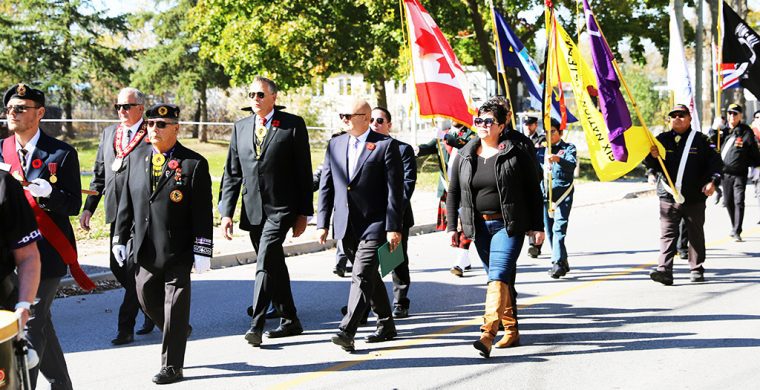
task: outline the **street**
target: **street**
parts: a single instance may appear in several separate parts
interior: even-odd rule
[[[517,289],[519,293],[521,347],[493,350],[490,359],[481,358],[471,344],[479,335],[478,325],[483,311],[486,277],[477,259],[461,279],[450,274],[451,253],[443,232],[411,237],[409,246],[412,274],[410,317],[396,322],[400,337],[387,343],[367,344],[362,339],[373,330],[373,318],[357,333],[356,353],[348,354],[328,341],[341,318],[339,310],[346,302],[350,279],[333,276],[334,250],[288,258],[294,295],[305,334],[282,339],[266,339],[261,349],[249,346],[242,337],[250,322],[245,310],[252,300],[254,265],[233,267],[193,276],[191,322],[194,329],[187,348],[183,382],[166,386],[171,389],[362,388],[381,389],[483,388],[499,389],[632,388],[746,389],[756,387],[760,377],[756,366],[760,350],[760,307],[757,303],[760,289],[760,212],[749,188],[743,243],[729,238],[730,225],[726,210],[708,201],[705,231],[708,250],[704,283],[689,283],[688,262],[676,259],[675,286],[666,287],[649,279],[648,272],[657,259],[659,230],[657,198],[653,196],[575,207],[570,217],[567,243],[572,271],[563,279],[553,280],[546,274],[550,264],[548,243],[537,260],[523,254],[518,263]],[[122,347],[111,346],[122,291],[114,290],[100,294],[60,298],[53,306],[56,326],[76,389],[155,389],[151,377],[160,370],[160,331],[137,337],[135,343]],[[268,320],[267,329],[275,328],[277,320]],[[391,277],[384,278],[390,295]]]

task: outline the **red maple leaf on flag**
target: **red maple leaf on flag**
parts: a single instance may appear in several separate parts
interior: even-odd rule
[[[426,29],[423,28],[419,29],[419,33],[415,42],[420,49],[420,55],[424,57],[429,54],[443,54],[443,52],[433,33],[432,33]]]
[[[440,66],[438,74],[448,74],[452,79],[456,77],[454,72],[449,65],[449,63],[446,58],[445,56],[441,56],[437,61],[438,62]]]

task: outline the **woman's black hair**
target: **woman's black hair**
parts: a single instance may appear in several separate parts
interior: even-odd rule
[[[478,112],[478,116],[482,115],[484,113],[492,113],[494,117],[498,122],[500,124],[506,124],[507,117],[509,114],[509,101],[502,97],[494,97],[489,99],[479,107]]]

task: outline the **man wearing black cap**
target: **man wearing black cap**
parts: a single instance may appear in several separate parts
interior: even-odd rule
[[[90,231],[90,221],[102,197],[105,196],[105,220],[110,226],[110,239],[113,239],[118,202],[126,178],[125,169],[133,150],[140,148],[150,148],[149,144],[143,141],[147,131],[143,118],[145,97],[142,92],[134,88],[125,88],[119,92],[114,108],[121,122],[105,128],[101,136],[94,166],[90,189],[96,191],[98,195],[89,195],[86,200],[80,218],[80,227],[86,231]],[[136,295],[135,282],[136,263],[128,256],[127,264],[119,264],[111,253],[110,260],[110,270],[125,290],[123,300],[119,308],[117,337],[110,341],[115,345],[130,344],[134,339],[134,329],[137,316],[140,310],[140,305]],[[144,325],[137,333],[146,334],[153,330],[154,324],[146,315]]]
[[[679,223],[683,219],[688,230],[689,238],[688,257],[691,271],[689,279],[693,282],[704,282],[705,241],[704,237],[705,201],[715,190],[716,186],[720,184],[722,163],[719,156],[711,146],[706,135],[691,129],[691,119],[689,107],[678,103],[669,113],[670,119],[671,131],[660,133],[657,138],[667,152],[667,158],[663,160],[668,173],[673,180],[676,192],[671,189],[664,177],[658,158],[660,154],[657,146],[652,146],[650,154],[645,160],[649,175],[656,176],[658,194],[660,201],[660,216],[661,228],[660,251],[657,268],[650,273],[650,279],[668,286],[673,284],[673,276],[672,272],[679,231]]]
[[[34,389],[39,371],[51,382],[51,389],[71,389],[72,386],[63,352],[61,348],[52,322],[51,307],[61,278],[67,274],[67,264],[76,281],[87,291],[95,287],[78,265],[75,239],[69,216],[77,215],[82,203],[80,191],[81,187],[78,156],[73,147],[40,131],[39,124],[45,112],[45,97],[43,92],[22,83],[9,88],[3,99],[9,128],[16,135],[0,141],[2,148],[2,162],[9,164],[12,175],[24,185],[27,201],[34,211],[43,237],[38,243],[41,261],[41,279],[37,294],[38,301],[34,308],[35,316],[28,322],[30,342],[35,346],[40,358],[39,369],[30,370],[30,378]]]
[[[127,176],[119,204],[113,241],[113,253],[117,262],[124,263],[127,257],[126,243],[132,238],[134,258],[139,266],[136,277],[136,287],[138,298],[144,312],[163,330],[162,349],[162,368],[152,381],[158,384],[174,383],[183,379],[183,367],[187,338],[191,330],[189,325],[190,303],[190,275],[193,265],[197,274],[210,269],[213,224],[211,186],[208,164],[204,157],[177,142],[179,107],[169,104],[156,104],[146,112],[148,137],[153,147],[136,149],[125,171]],[[134,237],[129,231],[134,223]]]
[[[304,331],[298,316],[290,285],[290,279],[282,246],[288,231],[292,230],[294,238],[300,236],[306,228],[307,217],[313,214],[311,157],[307,130],[303,118],[280,110],[275,107],[278,89],[275,82],[257,75],[250,88],[249,97],[254,114],[235,123],[223,175],[220,192],[219,208],[221,216],[221,228],[226,239],[232,239],[233,227],[232,217],[243,185],[240,228],[248,232],[257,255],[251,326],[245,335],[246,341],[256,348],[261,345],[267,309],[271,303],[282,316],[278,327],[265,333],[270,339],[298,335]]]
[[[743,107],[737,104],[730,104],[727,110],[728,125],[721,134],[720,153],[724,164],[722,184],[726,208],[728,212],[732,226],[731,236],[738,242],[744,241],[741,237],[745,204],[745,194],[747,182],[747,176],[749,168],[760,165],[760,152],[757,141],[751,128],[742,122],[743,116]]]

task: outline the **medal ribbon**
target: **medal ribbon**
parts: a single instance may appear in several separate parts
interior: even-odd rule
[[[71,275],[77,283],[83,290],[88,291],[93,290],[96,286],[89,278],[78,263],[76,250],[72,244],[56,224],[45,211],[41,209],[32,195],[26,189],[24,193],[34,213],[36,221],[43,236],[60,256],[65,264],[69,266]],[[11,170],[18,172],[23,176],[23,173],[18,155],[15,150],[15,142],[10,142],[7,138],[3,145],[2,153],[4,161],[11,165]]]

